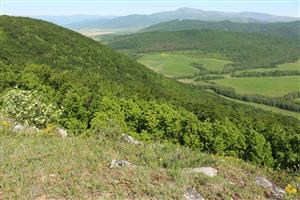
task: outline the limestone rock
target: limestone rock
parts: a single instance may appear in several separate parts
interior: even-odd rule
[[[197,190],[193,187],[189,188],[188,188],[184,194],[185,199],[188,200],[205,200]]]
[[[256,184],[266,189],[271,191],[273,196],[277,199],[282,199],[284,197],[285,193],[286,192],[282,189],[278,187],[274,184],[265,178],[263,177],[258,177],[260,176],[256,177]]]
[[[189,173],[202,173],[208,176],[213,177],[217,175],[217,170],[215,168],[209,167],[199,167],[201,168],[197,168],[187,169],[186,172]]]
[[[136,140],[132,137],[126,134],[122,134],[122,139],[127,142],[131,144],[138,145],[142,144],[140,142]]]
[[[66,139],[68,135],[67,131],[61,128],[57,128],[57,132],[61,138],[65,139],[65,137]]]
[[[123,160],[112,160],[110,165],[109,168],[122,167],[134,167],[134,165],[133,165],[127,161]]]
[[[18,132],[23,131],[27,128],[26,127],[20,124],[18,124],[13,127],[13,131]]]

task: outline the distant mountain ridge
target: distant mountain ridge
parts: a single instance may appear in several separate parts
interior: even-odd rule
[[[245,23],[256,22],[264,23],[277,22],[286,22],[299,20],[299,18],[288,17],[278,16],[268,14],[251,12],[246,12],[234,13],[214,11],[205,11],[197,9],[187,8],[181,8],[176,10],[156,13],[149,15],[130,15],[121,17],[117,17],[112,19],[90,19],[72,23],[66,26],[67,27],[73,29],[109,29],[142,28],[155,24],[172,20],[179,19],[190,19],[208,21],[220,21],[229,20],[235,22],[241,22]]]
[[[142,31],[146,32],[153,31],[171,31],[194,30],[200,30],[207,29],[225,31],[249,32],[253,32],[258,33],[274,35],[291,38],[300,38],[300,21],[286,22],[263,23],[240,23],[228,21],[210,22],[206,21],[194,20],[184,20],[178,19],[176,20],[170,21],[152,25],[142,30]]]
[[[29,16],[29,17],[37,19],[39,19],[54,23],[62,26],[67,25],[71,23],[75,23],[80,21],[98,19],[110,19],[115,17],[117,16],[108,16],[90,15],[66,15],[68,16],[60,15],[38,15],[34,16]]]

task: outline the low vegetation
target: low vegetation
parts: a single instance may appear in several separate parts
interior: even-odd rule
[[[4,199],[183,199],[183,195],[188,188],[193,187],[206,199],[232,198],[247,199],[264,199],[273,195],[269,190],[255,184],[256,176],[265,177],[280,187],[286,190],[286,199],[291,200],[299,198],[299,192],[293,193],[294,189],[299,190],[299,175],[291,175],[289,171],[279,173],[267,168],[259,168],[235,158],[209,155],[180,146],[166,143],[160,143],[133,145],[120,140],[120,132],[114,128],[90,133],[82,133],[80,137],[72,136],[64,139],[42,132],[33,134],[12,132],[7,129],[0,129],[1,152],[0,150],[1,168],[0,197]],[[219,171],[216,177],[210,177],[201,173],[186,173],[185,169],[189,168],[206,167],[213,167]],[[109,168],[110,162],[114,159],[120,159],[129,161],[137,167],[129,167]]]

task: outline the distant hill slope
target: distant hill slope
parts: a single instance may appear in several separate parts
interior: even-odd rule
[[[176,10],[156,13],[149,15],[130,15],[116,18],[112,19],[99,19],[85,20],[78,22],[72,23],[67,26],[68,28],[77,29],[114,29],[137,28],[142,28],[151,25],[172,20],[179,19],[194,19],[208,21],[219,21],[228,20],[238,22],[246,22],[244,23],[253,22],[282,22],[300,20],[297,18],[276,16],[262,13],[243,12],[239,13],[232,13],[212,11],[205,11],[197,9],[187,8],[181,8]]]
[[[300,38],[300,21],[287,22],[267,23],[240,23],[228,21],[212,22],[196,20],[174,20],[153,25],[141,30],[146,32],[157,31],[171,31],[194,30],[201,30],[206,29],[226,31],[248,32],[252,32],[266,34],[274,35],[291,38]]]
[[[188,50],[200,50],[209,53],[220,53],[225,55],[230,59],[234,61],[233,67],[240,68],[270,67],[280,63],[283,63],[297,60],[299,56],[299,40],[284,39],[280,37],[272,36],[267,36],[259,34],[224,31],[206,30],[199,31],[195,30],[184,30],[186,31],[166,32],[160,31],[140,33],[115,37],[109,45],[113,48],[118,49],[131,49],[131,50],[139,53],[161,51]]]

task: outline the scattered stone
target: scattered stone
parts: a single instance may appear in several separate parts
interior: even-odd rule
[[[256,177],[256,184],[263,187],[263,188],[267,189],[272,188],[273,185],[270,181],[263,177]]]
[[[20,124],[18,124],[13,127],[13,131],[18,132],[23,131],[27,128],[26,127]]]
[[[286,191],[280,188],[275,185],[273,185],[273,193],[274,197],[278,199],[282,199],[284,196],[286,192],[284,192]]]
[[[123,160],[112,160],[111,164],[110,164],[109,168],[120,167],[134,167],[134,165],[133,165],[127,161]]]
[[[215,168],[209,167],[203,167],[199,168],[194,168],[185,170],[188,172],[186,173],[202,173],[208,176],[213,177],[217,175],[217,170]]]
[[[52,178],[56,178],[58,176],[55,174],[49,174],[49,177]]]
[[[36,200],[47,200],[47,196],[46,195],[42,195],[44,196],[41,196],[35,199]]]
[[[244,188],[246,186],[246,182],[242,180],[239,182],[239,187],[242,188]]]
[[[263,177],[256,177],[256,184],[264,188],[265,189],[270,190],[274,198],[275,197],[277,199],[282,199],[284,197],[285,193],[286,192],[282,189],[278,187],[274,184],[265,178]]]
[[[193,187],[189,188],[188,188],[184,194],[183,196],[184,196],[186,200],[205,200],[203,196],[202,198],[202,195]]]
[[[26,126],[19,124],[18,124],[14,126],[13,129],[14,132],[36,132],[40,131],[39,129],[33,126]]]
[[[122,134],[122,139],[127,142],[131,144],[138,145],[142,144],[140,142],[136,140],[132,137],[126,134]]]
[[[60,137],[64,139],[67,138],[68,134],[67,131],[61,128],[57,128],[57,131]]]

